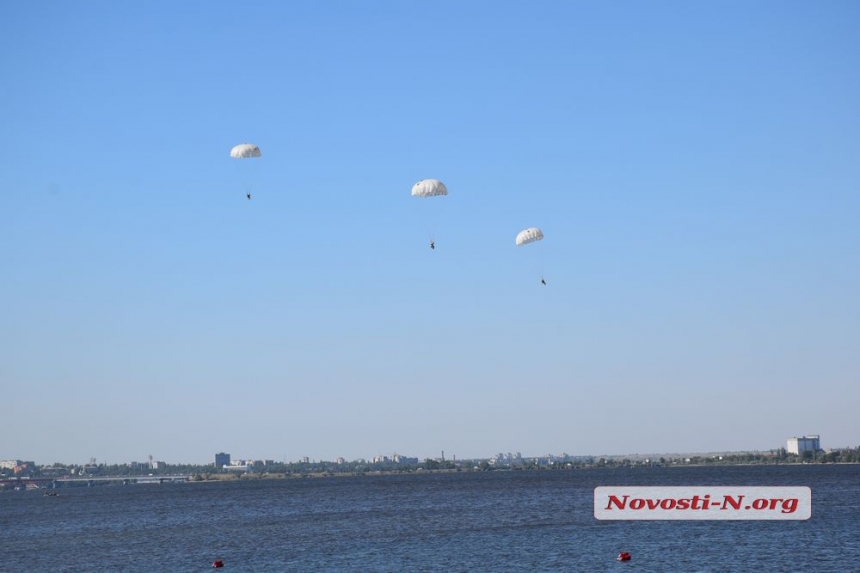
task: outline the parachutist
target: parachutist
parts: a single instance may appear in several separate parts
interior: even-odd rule
[[[250,193],[247,193],[246,196],[248,200],[251,200],[252,197]]]
[[[434,179],[426,179],[418,182],[412,187],[411,195],[414,197],[429,198],[449,195],[447,188],[441,181]],[[428,228],[427,236],[430,241],[430,246],[431,250],[435,250],[434,231]]]
[[[541,284],[545,285],[547,284],[545,280],[545,279],[542,278],[541,280]]]

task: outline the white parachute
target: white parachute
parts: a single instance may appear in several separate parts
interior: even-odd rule
[[[425,179],[416,183],[412,188],[411,195],[415,197],[426,198],[444,196],[448,195],[447,187],[441,181],[434,179]],[[434,233],[432,229],[436,227],[436,223],[430,223],[428,219],[428,232],[430,248],[435,250],[435,244]],[[446,202],[437,202],[430,203],[437,207],[426,211],[425,216],[429,218],[429,211],[437,211],[438,207]]]
[[[544,236],[542,230],[536,227],[530,227],[518,233],[516,237],[516,246],[521,247],[525,245],[543,240]],[[543,274],[543,265],[541,261],[540,266],[540,281],[542,285],[548,285]],[[542,251],[542,248],[535,248],[538,254],[542,260],[543,254],[539,252]],[[530,254],[528,258],[532,258],[535,252],[529,250]]]
[[[420,181],[413,186],[411,194],[413,196],[425,198],[429,197],[444,196],[448,194],[448,191],[445,185],[441,181],[434,179],[426,179]]]
[[[257,161],[249,162],[242,161],[241,163],[237,163],[237,172],[246,196],[249,201],[252,197],[252,192],[257,186],[251,182],[253,172],[257,170]],[[257,145],[249,143],[243,143],[237,145],[232,148],[230,154],[232,158],[241,160],[261,157],[261,150]]]
[[[241,159],[261,157],[261,152],[259,146],[249,143],[243,143],[233,147],[230,153],[231,157],[237,159]]]
[[[516,245],[517,247],[542,240],[544,236],[541,230],[536,227],[531,227],[519,232],[516,237]]]

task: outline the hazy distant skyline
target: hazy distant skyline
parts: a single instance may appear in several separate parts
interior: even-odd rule
[[[157,2],[139,3],[7,3],[0,19],[0,126],[0,386],[6,430],[0,434],[0,459],[135,461],[151,455],[165,462],[207,463],[218,450],[253,459],[353,459],[395,452],[424,459],[446,451],[460,458],[486,457],[496,451],[594,453],[769,450],[800,434],[821,434],[824,448],[860,443],[856,407],[860,399],[860,34],[860,4],[853,2],[585,2],[297,3]],[[450,192],[436,203],[409,196],[414,182],[440,178]],[[233,145],[259,144],[263,156],[247,167],[228,156]],[[535,225],[546,235],[544,241],[517,250],[515,235]]]
[[[196,465],[213,464],[216,454],[225,453],[231,457],[231,462],[243,461],[248,462],[271,461],[277,464],[324,463],[336,463],[341,458],[347,463],[363,462],[372,463],[376,457],[381,456],[391,459],[397,455],[423,462],[427,459],[452,461],[475,460],[487,460],[499,456],[518,456],[518,459],[531,460],[550,457],[555,458],[562,458],[566,456],[572,458],[625,458],[638,459],[648,457],[671,456],[698,456],[743,454],[750,453],[765,453],[787,448],[786,443],[762,450],[731,450],[685,451],[619,452],[555,452],[529,453],[502,449],[492,453],[470,457],[459,456],[455,453],[441,451],[433,455],[418,458],[407,452],[380,452],[354,458],[346,458],[342,455],[331,458],[314,458],[309,456],[287,457],[280,458],[269,455],[257,457],[251,457],[236,453],[219,451],[212,454],[209,461],[163,460],[156,455],[152,455],[152,462],[179,465],[187,464]],[[108,460],[93,458],[79,460],[53,461],[35,460],[26,457],[14,458],[20,461],[31,462],[44,466],[55,462],[72,465],[93,463],[108,465],[125,465],[133,463],[149,463],[149,456],[119,460]],[[825,451],[847,447],[856,448],[857,444],[837,446],[822,446]]]

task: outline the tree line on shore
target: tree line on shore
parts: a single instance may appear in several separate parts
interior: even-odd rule
[[[374,463],[365,461],[340,462],[320,461],[305,462],[259,463],[239,471],[228,468],[215,468],[213,464],[171,464],[160,462],[154,466],[146,464],[116,464],[94,463],[78,465],[60,464],[44,465],[28,464],[25,470],[14,474],[8,470],[0,470],[0,477],[7,479],[17,477],[123,477],[187,475],[197,480],[227,478],[231,476],[280,474],[284,477],[318,475],[352,475],[383,472],[388,473],[406,473],[428,471],[556,470],[619,467],[654,467],[704,465],[771,464],[809,464],[860,463],[860,447],[816,452],[806,451],[798,455],[789,453],[783,448],[766,452],[746,452],[715,455],[660,456],[651,458],[614,456],[539,457],[518,459],[514,461],[490,459],[452,461],[426,458],[423,462],[400,464],[389,462]]]

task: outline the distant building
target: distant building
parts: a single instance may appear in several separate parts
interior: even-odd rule
[[[231,458],[230,454],[224,452],[215,454],[215,462],[214,464],[216,469],[221,469],[231,464]]]
[[[414,457],[409,457],[394,453],[392,456],[378,455],[371,459],[373,464],[381,464],[385,465],[396,464],[418,464],[419,462],[418,458]]]
[[[13,469],[13,473],[16,475],[28,473],[31,473],[35,467],[35,463],[31,461],[22,461]]]
[[[254,462],[250,460],[235,460],[230,463],[222,467],[229,471],[239,471],[248,472],[252,470]]]
[[[0,460],[0,469],[14,469],[23,463],[21,460]]]
[[[507,452],[509,453],[499,453],[487,461],[491,466],[506,467],[516,467],[522,465],[523,459],[520,452],[513,453]]]
[[[819,435],[810,435],[812,436],[793,437],[788,439],[786,448],[788,452],[796,455],[800,455],[806,451],[816,452],[820,450],[820,439]]]

